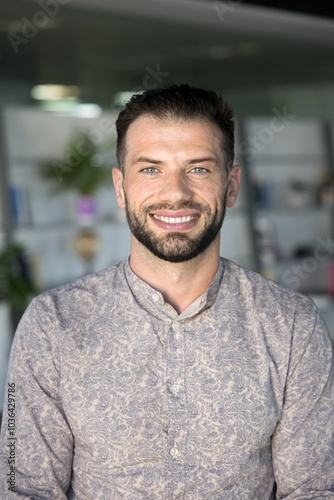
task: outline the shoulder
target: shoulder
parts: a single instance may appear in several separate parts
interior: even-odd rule
[[[295,319],[296,315],[306,316],[313,315],[318,311],[312,299],[295,290],[290,289],[267,278],[254,271],[242,267],[227,259],[223,259],[224,267],[224,277],[223,282],[227,291],[242,300],[245,306],[251,308],[261,316],[275,316],[278,314]]]
[[[253,271],[244,268],[223,258],[224,270],[220,293],[219,309],[227,311],[228,316],[232,316],[234,322],[232,326],[236,329],[241,326],[244,333],[250,339],[270,348],[271,352],[276,352],[277,359],[299,359],[299,355],[305,350],[308,344],[312,344],[325,350],[330,357],[332,353],[331,341],[328,330],[317,308],[312,299],[294,290],[289,289]]]
[[[91,274],[63,286],[52,289],[41,294],[34,298],[26,312],[25,316],[31,317],[37,314],[44,322],[53,321],[58,321],[64,324],[68,322],[70,318],[84,320],[84,318],[101,312],[103,308],[112,306],[113,302],[124,294],[128,293],[124,276],[124,260],[114,266],[95,274]]]

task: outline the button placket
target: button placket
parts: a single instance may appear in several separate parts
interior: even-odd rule
[[[179,452],[179,450],[175,444],[174,446],[170,448],[169,453],[173,458],[176,458],[178,456]]]
[[[179,330],[180,326],[178,321],[174,320],[171,324],[172,327],[175,333],[176,332]]]
[[[174,347],[177,351],[178,350],[182,349],[181,340],[181,334],[180,323],[177,321],[173,321],[171,324],[171,330],[172,328],[171,337],[173,340]]]
[[[154,302],[158,302],[160,301],[160,297],[158,293],[152,293],[151,297]]]
[[[166,389],[168,393],[169,423],[166,454],[167,462],[167,482],[174,491],[175,485],[184,483],[185,468],[185,458],[184,454],[187,419],[187,413],[183,388],[184,384],[185,361],[184,354],[183,329],[183,325],[180,321],[172,320],[169,325],[168,339],[166,344],[167,364],[167,385]]]
[[[180,389],[180,386],[176,383],[174,382],[170,387],[170,391],[175,395],[177,395]]]

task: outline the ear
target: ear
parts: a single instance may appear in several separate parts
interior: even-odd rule
[[[113,168],[112,172],[114,185],[117,199],[117,203],[119,207],[120,208],[124,209],[125,207],[125,199],[123,185],[123,174],[119,168]]]
[[[228,177],[227,192],[226,205],[227,207],[231,207],[235,204],[240,185],[241,177],[241,170],[240,166],[236,165],[235,164],[229,173]]]

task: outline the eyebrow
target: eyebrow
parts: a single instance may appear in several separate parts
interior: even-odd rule
[[[188,161],[187,163],[191,164],[195,164],[205,162],[210,162],[217,163],[217,159],[214,157],[203,157],[201,158],[196,158]]]
[[[158,165],[164,163],[160,160],[156,160],[146,157],[141,156],[134,160],[133,164],[140,163],[147,163],[154,164]],[[187,161],[188,164],[194,164],[206,162],[212,162],[216,164],[218,160],[214,157],[200,157],[202,158],[198,158],[192,159]]]
[[[139,157],[133,161],[133,164],[140,163],[146,163],[157,164],[157,165],[162,163],[162,161],[156,160],[154,160],[150,158],[141,156],[142,157]]]

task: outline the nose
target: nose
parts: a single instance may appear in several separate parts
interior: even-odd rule
[[[188,185],[186,177],[182,172],[178,171],[167,174],[162,187],[159,193],[160,201],[167,201],[175,204],[181,201],[186,201],[192,199],[192,192]]]

